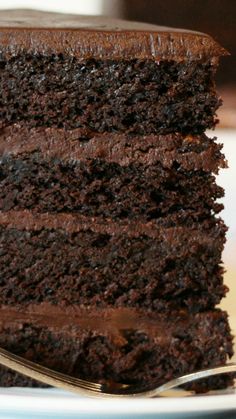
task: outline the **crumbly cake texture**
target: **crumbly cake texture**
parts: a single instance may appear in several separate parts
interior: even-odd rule
[[[158,64],[150,59],[145,61],[131,58],[128,63],[124,60],[76,59],[72,57],[65,57],[62,53],[58,56],[45,56],[40,53],[36,56],[29,53],[22,57],[22,53],[9,58],[3,54],[1,60],[1,72],[2,76],[0,86],[2,94],[1,109],[2,118],[1,122],[2,126],[21,121],[30,127],[38,126],[87,129],[97,132],[119,132],[143,134],[179,132],[188,133],[196,133],[203,132],[206,128],[215,126],[215,113],[220,103],[212,83],[212,78],[216,68],[209,63],[194,62],[188,63],[177,63],[173,61],[163,61]]]
[[[182,310],[170,312],[168,316],[153,312],[148,314],[144,311],[133,311],[128,309],[95,311],[91,307],[88,313],[72,306],[59,308],[45,305],[37,305],[29,307],[27,312],[22,312],[22,308],[1,310],[0,339],[0,344],[15,353],[59,371],[83,378],[100,382],[104,381],[137,384],[143,384],[147,386],[160,385],[174,377],[197,370],[225,363],[228,356],[232,356],[232,343],[226,313],[216,310],[192,314]],[[38,386],[37,382],[1,368],[0,385]],[[229,378],[225,376],[220,376],[207,381],[196,382],[192,388],[197,391],[204,391],[209,388],[218,388],[225,387],[229,382]],[[74,317],[73,324],[69,324],[65,315]],[[137,321],[140,325],[137,331]]]
[[[220,56],[228,54],[211,37],[201,33],[96,17],[77,16],[18,10],[0,12],[0,329],[0,345],[20,355],[65,373],[93,380],[158,385],[176,376],[206,367],[224,364],[232,354],[232,341],[226,313],[215,308],[228,291],[223,281],[222,253],[227,229],[218,215],[222,208],[218,200],[225,192],[216,184],[215,176],[221,168],[227,167],[221,144],[203,134],[206,129],[214,127],[217,121],[216,111],[222,101],[216,94],[214,78]],[[40,384],[2,368],[0,382],[3,386]],[[231,378],[226,376],[196,383],[195,391],[223,387],[231,383]]]
[[[24,129],[16,125],[2,131],[0,150],[2,155],[1,170],[0,211],[29,209],[39,212],[72,212],[95,217],[102,216],[120,219],[141,219],[145,220],[158,219],[164,221],[171,215],[186,219],[185,214],[191,212],[195,220],[204,219],[219,212],[222,207],[215,199],[223,197],[223,189],[216,185],[213,172],[217,173],[219,168],[226,165],[219,145],[205,136],[183,136],[176,134],[153,136],[129,136],[122,134],[90,134],[84,139],[84,133],[80,130],[65,131],[61,129]]]
[[[113,222],[109,219],[102,224],[91,224],[91,218],[74,216],[58,215],[32,216],[28,211],[22,212],[10,211],[0,215],[1,231],[1,241],[7,250],[2,254],[0,267],[3,273],[0,302],[4,304],[27,303],[47,301],[56,304],[63,300],[70,304],[108,306],[106,305],[152,308],[162,312],[166,307],[186,306],[192,311],[207,307],[211,307],[218,303],[225,294],[226,288],[222,283],[221,253],[225,239],[225,226],[221,223],[211,226],[207,223],[194,224],[190,227],[160,227],[152,222],[144,224],[135,222],[123,223]]]

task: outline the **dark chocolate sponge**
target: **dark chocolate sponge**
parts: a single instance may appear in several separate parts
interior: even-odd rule
[[[205,63],[199,62],[178,63],[171,61],[162,61],[158,63],[152,60],[147,61],[133,60],[108,60],[104,61],[91,59],[83,60],[64,55],[57,56],[37,54],[31,55],[24,50],[18,55],[8,58],[2,50],[0,77],[1,100],[0,107],[0,121],[2,126],[21,121],[30,127],[39,126],[56,127],[69,129],[78,128],[88,129],[94,132],[127,132],[144,135],[154,133],[168,133],[172,132],[199,133],[215,125],[215,113],[220,103],[215,91],[213,80],[215,68],[210,62]]]
[[[226,226],[217,216],[223,205],[216,200],[223,196],[223,190],[214,183],[218,170],[227,166],[219,144],[202,133],[217,122],[215,113],[221,102],[215,91],[214,77],[220,56],[228,54],[213,39],[204,34],[189,31],[94,17],[84,17],[29,11],[0,12],[0,292],[0,346],[50,367],[82,378],[158,385],[176,376],[204,367],[224,364],[232,354],[232,340],[226,314],[214,308],[228,291],[223,282],[222,252],[225,240]],[[5,386],[38,384],[1,368],[0,384]],[[215,378],[195,385],[196,390],[223,387],[232,382],[230,377]]]
[[[147,309],[162,310],[167,306],[187,306],[190,312],[213,306],[225,295],[226,289],[222,282],[221,254],[225,238],[225,226],[220,220],[217,224],[207,221],[188,226],[174,227],[159,226],[154,222],[144,223],[130,222],[122,222],[61,214],[32,214],[28,211],[9,211],[0,215],[2,249],[0,263],[1,278],[0,285],[0,304],[30,303],[48,301],[55,303],[64,301],[68,304],[108,306],[143,307]]]

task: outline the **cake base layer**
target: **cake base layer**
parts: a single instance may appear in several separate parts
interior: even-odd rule
[[[81,378],[102,382],[139,383],[152,386],[161,384],[175,377],[201,369],[224,364],[232,354],[232,342],[226,314],[218,310],[190,315],[184,311],[179,311],[162,314],[138,312],[126,309],[101,311],[92,309],[85,310],[74,307],[62,307],[47,305],[37,306],[19,307],[15,309],[3,307],[0,312],[0,345],[16,354],[37,362],[50,368]],[[39,384],[1,367],[0,386],[31,385]],[[231,377],[215,377],[208,381],[199,381],[193,386],[197,390],[205,390],[209,388],[218,388],[231,384]]]
[[[112,306],[128,306],[145,307],[149,309],[163,310],[169,306],[188,306],[191,312],[219,303],[227,289],[223,284],[223,270],[221,266],[221,253],[224,245],[226,228],[220,220],[212,222],[208,221],[187,226],[173,227],[168,228],[160,226],[155,222],[139,223],[125,220],[114,222],[109,219],[87,217],[65,214],[34,214],[29,211],[11,211],[0,213],[0,244],[1,248],[0,269],[0,304],[10,304],[49,301],[54,303],[65,301],[69,304]]]

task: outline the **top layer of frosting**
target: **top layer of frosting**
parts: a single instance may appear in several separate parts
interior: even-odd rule
[[[9,10],[0,12],[0,48],[5,50],[13,56],[23,49],[29,51],[43,53],[50,52],[70,54],[80,58],[122,59],[144,59],[188,61],[202,59],[212,59],[228,53],[208,35],[196,32],[180,29],[176,29],[141,23],[131,22],[103,17],[71,15],[25,10]]]

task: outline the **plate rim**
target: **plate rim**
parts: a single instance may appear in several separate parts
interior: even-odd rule
[[[186,413],[227,411],[236,409],[236,393],[230,394],[201,396],[175,397],[166,397],[151,399],[138,398],[132,399],[123,399],[122,404],[120,399],[100,399],[80,397],[57,389],[33,389],[14,388],[10,389],[1,389],[0,394],[0,413],[6,411],[17,411],[19,413],[24,412],[28,413],[33,412],[41,413],[80,414],[113,414],[141,414]]]

